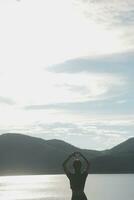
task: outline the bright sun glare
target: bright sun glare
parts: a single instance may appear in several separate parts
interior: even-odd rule
[[[117,27],[111,22],[112,26],[107,26],[104,19],[108,11],[103,4],[101,8],[103,13],[103,6],[105,12],[103,18],[104,20],[98,22],[93,15],[98,15],[99,19],[98,9],[94,13],[95,6],[99,9],[98,1],[92,1],[92,8],[89,1],[73,0],[23,0],[19,1],[13,0],[0,0],[0,24],[1,26],[0,39],[0,118],[1,132],[17,132],[33,134],[37,123],[52,123],[62,121],[62,123],[71,123],[74,121],[78,122],[81,119],[88,120],[87,116],[81,108],[78,115],[76,108],[71,109],[72,104],[77,105],[89,101],[93,101],[105,99],[110,93],[109,91],[117,93],[116,87],[120,89],[127,81],[113,74],[93,72],[80,70],[83,73],[75,72],[68,72],[58,73],[50,71],[50,67],[61,65],[64,66],[72,61],[90,59],[95,59],[99,57],[121,53],[130,49],[130,42],[124,46],[126,36],[124,32],[123,25]],[[77,2],[83,3],[83,2],[89,3],[88,10],[90,15],[86,16],[84,10],[85,3],[81,6],[77,6]],[[64,104],[68,104],[66,108],[70,106],[70,110],[65,109]],[[45,137],[41,132],[38,136]],[[41,131],[37,127],[37,132]]]

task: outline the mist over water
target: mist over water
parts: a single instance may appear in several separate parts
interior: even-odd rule
[[[38,176],[12,176],[0,177],[0,200],[71,200],[71,192],[68,179],[67,179],[65,175],[40,175]],[[87,179],[85,190],[85,192],[88,198],[88,200],[133,200],[134,198],[134,189],[133,191],[134,183],[134,175],[132,174],[124,175],[89,175]]]

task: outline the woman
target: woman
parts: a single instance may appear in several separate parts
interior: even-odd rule
[[[84,192],[84,188],[87,176],[88,176],[89,167],[89,163],[87,159],[79,152],[75,152],[72,154],[64,161],[63,166],[65,172],[70,181],[70,186],[72,190],[72,200],[87,200],[87,198]],[[74,156],[73,166],[74,170],[74,173],[71,173],[68,168],[67,165],[71,160]],[[78,160],[78,157],[82,157],[84,160],[86,164],[86,169],[82,172],[81,170],[82,164],[80,160],[79,158]]]

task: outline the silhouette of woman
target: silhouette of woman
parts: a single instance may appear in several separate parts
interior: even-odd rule
[[[72,199],[70,200],[87,200],[87,198],[84,192],[84,188],[87,176],[88,176],[89,166],[89,161],[79,152],[75,152],[69,156],[64,162],[63,164],[63,168],[66,174],[70,181],[70,185],[72,192]],[[71,173],[67,166],[67,164],[71,161],[71,157],[72,158],[74,157],[73,165],[74,171],[74,173]],[[84,160],[86,164],[86,168],[82,173],[81,170],[82,164],[79,158],[77,157],[82,157]]]

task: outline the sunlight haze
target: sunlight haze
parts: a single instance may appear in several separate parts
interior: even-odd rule
[[[7,133],[22,133],[37,137],[48,139],[57,138],[68,142],[79,147],[91,149],[103,149],[110,148],[132,136],[133,138],[134,124],[133,88],[134,84],[133,78],[134,68],[134,14],[133,10],[134,2],[129,0],[120,0],[111,2],[104,0],[100,1],[68,0],[1,0],[0,3],[0,134]]]

